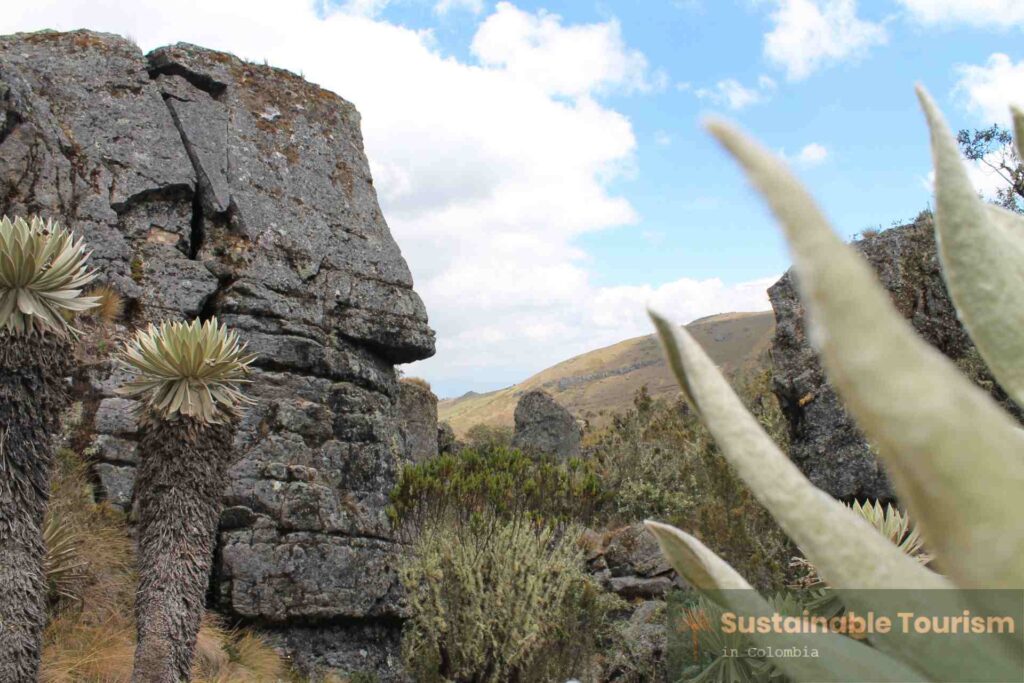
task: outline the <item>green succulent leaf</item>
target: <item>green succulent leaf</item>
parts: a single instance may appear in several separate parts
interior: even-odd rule
[[[808,311],[810,332],[834,386],[866,435],[877,445],[898,490],[944,569],[963,588],[1018,588],[1024,585],[1024,536],[1019,521],[1024,515],[1024,433],[990,396],[961,375],[950,360],[918,338],[894,306],[867,263],[834,233],[810,196],[780,160],[727,124],[714,122],[708,128],[739,161],[781,222],[791,247],[797,283]],[[821,567],[827,578],[836,571]]]
[[[98,304],[98,297],[83,297],[82,288],[97,276],[85,266],[88,256],[82,239],[75,240],[71,233],[56,223],[33,216],[27,221],[20,217],[13,220],[5,216],[0,221],[0,327],[13,334],[51,333],[64,337],[76,333],[62,313],[88,310]]]
[[[795,635],[780,633],[750,634],[751,640],[760,646],[768,648],[805,647],[818,649],[819,657],[772,657],[773,664],[796,681],[923,681],[927,679],[906,665],[882,652],[850,638],[831,633]],[[714,601],[739,615],[748,616],[771,616],[776,610],[755,592],[748,583],[723,560],[694,537],[669,525],[648,521],[644,524],[657,540],[662,551],[679,574]]]
[[[673,371],[727,459],[760,502],[770,511],[782,528],[800,547],[830,584],[861,589],[920,588],[951,588],[946,580],[907,556],[884,538],[858,514],[814,487],[764,431],[733,391],[712,361],[685,329],[676,326],[654,313],[650,313]]]
[[[194,418],[203,423],[219,423],[237,415],[240,405],[254,403],[240,391],[240,385],[249,381],[244,378],[255,355],[245,354],[245,345],[240,343],[237,334],[213,319],[202,323],[197,319],[190,323],[177,321],[161,323],[159,327],[150,324],[148,329],[138,331],[133,339],[127,342],[121,354],[121,361],[139,374],[119,390],[122,395],[145,398],[147,408],[158,418],[171,419],[178,415]]]
[[[1010,106],[1014,129],[1014,135],[1015,143],[1019,158],[1024,160],[1024,111],[1014,104]]]
[[[936,213],[935,226],[944,279],[959,315],[982,357],[999,383],[1018,404],[1024,405],[1024,302],[1019,295],[1024,276],[1024,217],[981,201],[968,176],[954,139],[938,108],[924,89],[919,86],[918,95],[930,128],[935,170]],[[1015,128],[1024,127],[1015,115]]]

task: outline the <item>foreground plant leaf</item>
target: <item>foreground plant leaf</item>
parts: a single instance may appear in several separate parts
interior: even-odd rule
[[[937,107],[925,90],[919,86],[917,92],[930,128],[935,170],[936,213],[935,228],[943,275],[960,318],[994,377],[1018,405],[1024,406],[1024,310],[1024,300],[1019,296],[1024,277],[1024,217],[981,201],[968,176],[954,139]],[[1018,119],[1015,128],[1024,126]]]
[[[689,333],[652,312],[651,316],[667,354],[669,364],[726,458],[758,499],[811,560],[830,584],[860,589],[918,588],[951,589],[951,583],[907,556],[884,538],[859,515],[813,486],[764,431],[737,396],[711,360]]]
[[[749,635],[758,646],[769,648],[813,648],[818,650],[820,657],[775,657],[772,662],[795,681],[923,681],[927,679],[900,661],[851,638],[830,633],[802,635],[769,633]],[[743,616],[771,616],[775,611],[735,570],[694,537],[669,525],[648,521],[644,524],[658,541],[663,553],[682,577],[713,600],[728,603],[721,606]]]
[[[738,159],[783,226],[793,254],[797,283],[808,311],[809,328],[831,380],[860,427],[878,447],[896,486],[944,569],[963,588],[1016,588],[1024,586],[1024,495],[1024,434],[988,395],[960,374],[952,362],[920,339],[895,308],[865,261],[833,232],[813,200],[780,160],[727,124],[715,122],[708,125],[712,133]]]

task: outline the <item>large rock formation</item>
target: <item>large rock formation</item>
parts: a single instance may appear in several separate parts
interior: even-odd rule
[[[246,415],[236,440],[241,457],[231,470],[212,591],[220,610],[277,632],[303,670],[330,665],[345,672],[376,671],[389,681],[403,607],[395,579],[395,544],[383,509],[401,457],[395,407],[399,392],[393,365],[431,356],[435,342],[407,267],[379,209],[361,139],[358,113],[351,104],[289,72],[246,63],[231,55],[179,43],[144,56],[131,42],[116,36],[82,31],[21,34],[0,38],[0,211],[11,214],[39,213],[68,225],[87,238],[102,279],[127,298],[126,328],[157,319],[217,316],[238,330],[258,357],[250,393],[258,402]],[[79,378],[100,479],[114,502],[127,503],[136,454],[128,401],[113,396],[117,372],[101,358]]]
[[[580,452],[581,430],[575,418],[548,393],[540,389],[527,392],[518,401],[514,414],[515,428],[512,445],[527,452],[548,454],[563,459],[578,456]]]
[[[820,363],[808,340],[804,310],[795,290],[793,275],[792,270],[768,290],[777,323],[772,348],[775,391],[790,425],[791,456],[813,483],[835,497],[846,500],[867,498],[890,500],[894,494],[886,475],[869,446],[827,381]],[[1020,414],[992,379],[960,322],[945,288],[937,255],[931,218],[924,214],[917,222],[866,237],[855,244],[876,271],[881,282],[889,292],[895,305],[922,338],[953,360],[973,379],[1019,418]]]
[[[402,439],[405,458],[411,462],[419,462],[439,455],[438,399],[426,382],[415,378],[407,378],[400,381],[399,409],[400,417],[399,428]]]

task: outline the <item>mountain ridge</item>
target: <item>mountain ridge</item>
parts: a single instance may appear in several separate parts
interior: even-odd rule
[[[654,397],[674,395],[679,389],[665,362],[658,340],[653,334],[628,339],[564,360],[514,385],[486,393],[468,392],[456,398],[443,399],[439,403],[439,419],[448,422],[459,437],[475,424],[511,427],[516,402],[522,393],[538,388],[546,390],[577,417],[588,421],[592,426],[599,427],[610,421],[611,415],[628,407],[636,390],[645,385]],[[721,368],[728,373],[752,367],[768,349],[774,329],[774,317],[771,311],[718,314],[697,319],[685,326]]]

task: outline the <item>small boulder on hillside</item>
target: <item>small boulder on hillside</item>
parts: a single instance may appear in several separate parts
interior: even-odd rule
[[[425,381],[415,378],[407,378],[400,381],[399,407],[399,428],[402,439],[406,459],[413,462],[420,462],[438,455],[438,435],[437,398]]]
[[[563,460],[580,455],[581,430],[575,418],[546,392],[542,390],[534,390],[524,394],[520,399],[514,412],[515,428],[512,445],[526,452],[550,454]]]
[[[456,453],[461,449],[462,445],[458,440],[451,425],[447,422],[439,422],[437,428],[437,438],[438,452],[442,454],[445,453]]]

